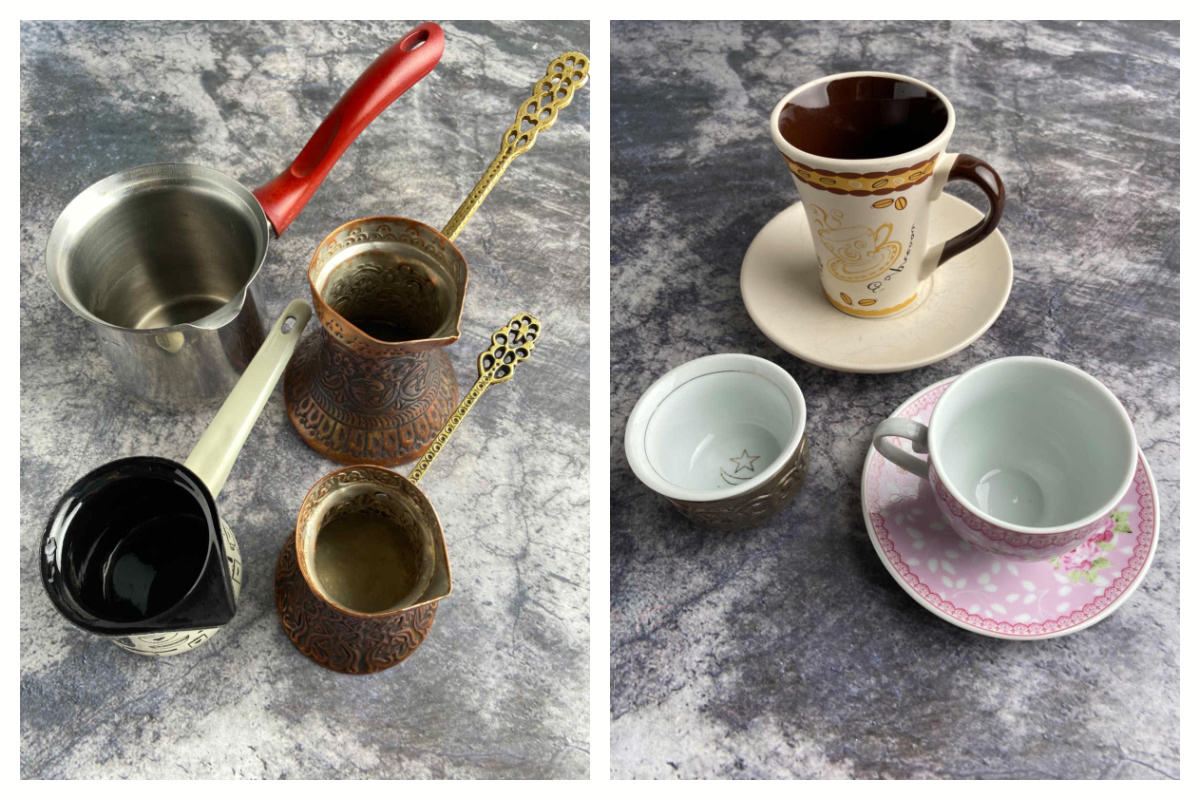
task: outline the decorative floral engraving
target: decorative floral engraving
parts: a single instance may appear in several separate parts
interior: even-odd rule
[[[322,326],[302,340],[284,375],[285,395],[289,416],[301,437],[316,451],[338,462],[395,465],[420,457],[458,404],[458,385],[448,356],[441,349],[457,340],[468,268],[460,253],[436,231],[416,221],[375,216],[349,223],[328,236],[314,257],[309,272],[314,308]],[[402,341],[381,341],[353,324],[343,314],[391,326],[398,333],[420,337]],[[404,251],[347,250],[352,246],[371,242],[396,243]],[[325,294],[316,288],[321,279]]]
[[[403,661],[419,647],[431,630],[438,605],[436,600],[398,613],[375,615],[354,615],[345,613],[320,600],[307,585],[297,561],[294,537],[290,537],[280,553],[275,582],[275,595],[278,614],[283,628],[293,643],[302,653],[322,666],[341,673],[366,674],[386,669]]]

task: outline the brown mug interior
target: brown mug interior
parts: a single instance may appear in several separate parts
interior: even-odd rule
[[[779,132],[788,143],[804,152],[827,158],[846,159],[870,159],[894,156],[918,149],[931,142],[943,133],[950,121],[950,111],[943,97],[926,86],[896,77],[873,75],[853,75],[816,83],[803,88],[790,97],[778,116]]]

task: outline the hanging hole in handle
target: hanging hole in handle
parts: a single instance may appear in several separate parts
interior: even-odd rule
[[[295,317],[290,315],[284,319],[281,325],[281,332],[288,335],[294,327],[297,321]]]
[[[419,48],[428,41],[430,34],[428,30],[420,30],[411,34],[402,41],[400,46],[402,50],[411,52]]]

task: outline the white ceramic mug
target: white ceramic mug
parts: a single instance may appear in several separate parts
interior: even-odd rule
[[[777,104],[771,116],[771,136],[789,168],[804,205],[820,267],[820,278],[827,301],[844,313],[869,319],[890,316],[916,308],[929,292],[933,270],[951,258],[983,241],[995,228],[1003,211],[1005,192],[1000,176],[979,157],[945,152],[956,122],[953,107],[943,94],[927,84],[905,76],[879,72],[852,72],[823,77],[792,90]],[[976,184],[988,198],[989,208],[982,221],[945,242],[927,243],[931,205],[948,181],[962,179]]]
[[[1098,532],[1131,484],[1137,463],[1138,448],[1132,424],[1120,402],[1102,383],[1076,367],[1045,358],[1024,356],[995,359],[963,373],[938,400],[927,426],[910,419],[891,417],[880,423],[874,434],[874,446],[882,455],[900,467],[930,481],[936,502],[956,534],[987,551],[1028,560],[1046,559],[1065,553]],[[914,453],[929,453],[926,461],[892,443],[887,437],[910,438]]]

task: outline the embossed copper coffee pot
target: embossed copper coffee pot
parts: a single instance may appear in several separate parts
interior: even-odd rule
[[[326,475],[316,483],[302,502],[295,531],[282,548],[277,567],[275,589],[277,612],[287,635],[302,653],[323,666],[342,673],[361,674],[385,670],[410,656],[430,632],[438,604],[451,592],[451,575],[442,525],[430,501],[416,485],[470,409],[490,386],[512,379],[516,366],[530,357],[542,326],[536,318],[522,313],[494,332],[487,348],[478,356],[478,379],[407,477],[370,464],[346,467]]]
[[[589,62],[583,54],[569,51],[553,60],[517,112],[516,120],[503,135],[499,154],[441,232],[413,219],[380,216],[357,219],[336,229],[319,245],[308,270],[315,312],[322,325],[302,342],[284,378],[288,414],[304,442],[325,456],[341,463],[392,466],[421,457],[456,406],[459,390],[449,357],[442,349],[458,340],[468,274],[467,262],[452,242],[515,158],[532,148],[539,133],[551,127],[588,77]]]

